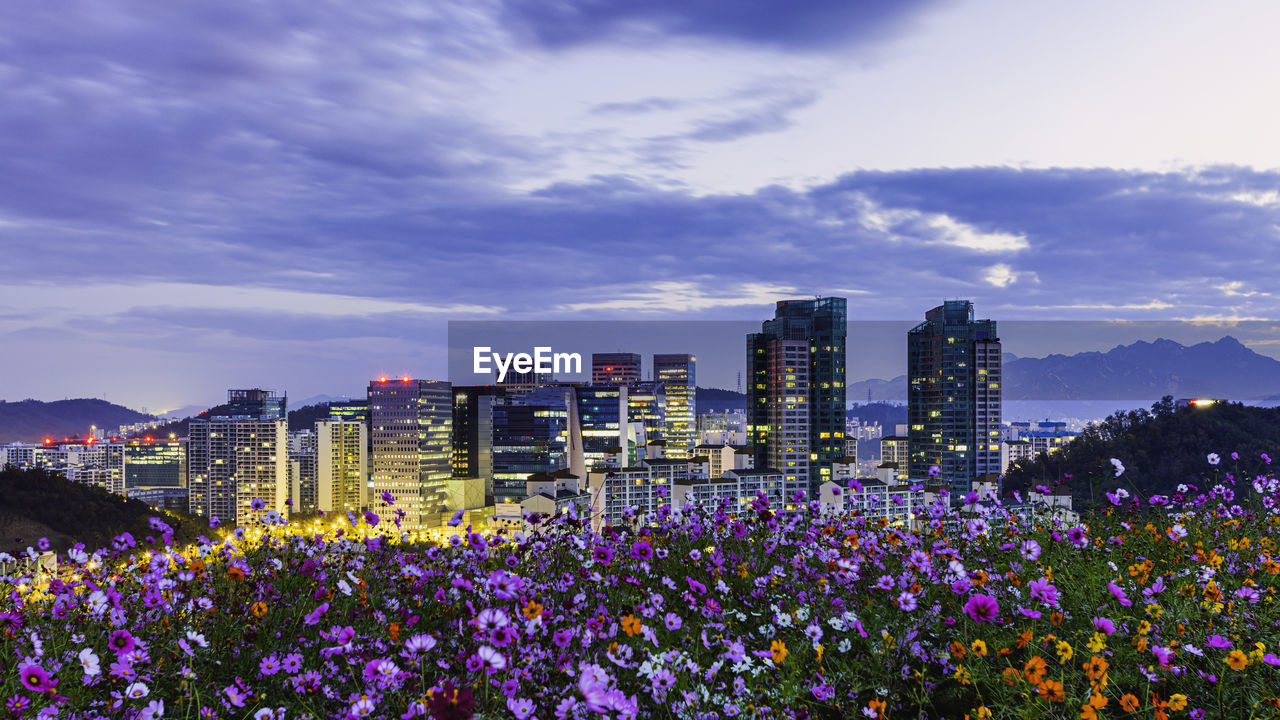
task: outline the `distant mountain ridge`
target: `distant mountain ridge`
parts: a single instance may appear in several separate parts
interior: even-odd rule
[[[47,437],[60,439],[74,435],[87,436],[92,425],[113,434],[120,425],[136,423],[152,419],[152,416],[99,399],[86,398],[47,402],[30,399],[17,402],[0,402],[0,443],[17,442],[38,442]]]
[[[1006,353],[1004,359],[1004,400],[1096,400],[1158,398],[1168,394],[1176,397],[1211,397],[1238,400],[1280,399],[1280,361],[1255,352],[1229,335],[1218,340],[1187,346],[1165,338],[1117,346],[1105,352],[1085,352],[1072,355],[1054,354],[1042,358],[1018,357]],[[890,380],[872,379],[851,383],[847,394],[851,401],[864,402],[869,388],[874,401],[906,402],[907,378],[901,375]]]

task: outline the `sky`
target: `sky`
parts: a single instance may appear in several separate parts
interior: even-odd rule
[[[947,298],[972,298],[980,316],[1002,320],[1075,319],[1217,323],[1278,319],[1273,287],[1280,241],[1280,45],[1272,41],[1280,6],[1272,2],[1056,3],[950,0],[741,0],[445,0],[355,3],[335,0],[204,3],[70,0],[0,5],[0,383],[0,399],[98,397],[153,411],[218,401],[229,387],[272,387],[295,396],[358,394],[378,374],[445,377],[450,320],[763,320],[777,299],[842,294],[858,319],[908,321]]]

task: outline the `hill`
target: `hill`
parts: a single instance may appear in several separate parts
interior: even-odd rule
[[[1261,455],[1265,453],[1280,459],[1280,409],[1252,407],[1237,403],[1219,403],[1212,406],[1175,408],[1169,396],[1150,409],[1113,414],[1104,421],[1089,425],[1077,438],[1053,455],[1020,462],[1005,474],[1005,491],[1028,489],[1038,484],[1051,485],[1060,480],[1070,486],[1076,499],[1103,501],[1103,493],[1121,487],[1145,497],[1155,494],[1172,495],[1179,484],[1195,485],[1203,490],[1227,472],[1246,479],[1267,470]],[[1116,477],[1110,459],[1119,459],[1126,470]],[[1210,452],[1221,456],[1221,465],[1211,466],[1205,459]],[[1234,451],[1240,456],[1237,462],[1230,458]]]
[[[735,391],[713,388],[698,387],[696,391],[696,403],[698,412],[723,412],[727,410],[743,411],[746,407],[746,395]]]
[[[320,403],[301,407],[288,411],[289,430],[293,431],[313,428],[315,421],[329,417],[329,403]],[[191,416],[164,424],[148,431],[147,434],[157,437],[165,437],[172,433],[179,437],[188,437]],[[229,409],[229,405],[221,404],[200,412],[193,417],[200,418],[206,418],[212,416],[225,415]]]
[[[861,403],[855,402],[846,413],[847,418],[857,417],[861,423],[866,424],[877,422],[885,429],[885,435],[894,435],[896,424],[905,424],[907,420],[907,405],[884,402]]]
[[[155,510],[141,501],[126,499],[100,488],[71,482],[59,474],[41,469],[25,470],[9,469],[0,470],[0,551],[19,552],[36,545],[39,538],[47,537],[55,549],[62,550],[70,547],[77,541],[85,543],[87,551],[110,546],[112,539],[123,532],[130,532],[139,544],[146,544],[145,537],[151,536],[159,540],[158,533],[149,526],[150,517],[160,517],[175,529],[175,540],[183,542],[192,541],[208,528],[204,523],[189,516]]]
[[[47,437],[61,438],[76,435],[87,436],[92,425],[113,432],[121,425],[151,420],[152,416],[99,399],[72,399],[60,401],[46,402],[29,399],[18,402],[0,402],[0,443],[15,442],[38,442]]]

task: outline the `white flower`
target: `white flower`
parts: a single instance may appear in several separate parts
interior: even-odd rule
[[[100,658],[89,648],[84,648],[79,652],[78,657],[83,669],[85,676],[94,676],[100,674]]]
[[[1116,458],[1111,458],[1110,461],[1115,469],[1115,477],[1119,477],[1125,470],[1124,466],[1120,460]]]
[[[1215,453],[1209,453],[1207,456],[1207,460],[1210,465],[1218,465],[1220,461],[1219,455]]]
[[[137,699],[145,697],[149,694],[149,688],[145,683],[139,682],[134,682],[125,688],[124,694],[131,699]]]

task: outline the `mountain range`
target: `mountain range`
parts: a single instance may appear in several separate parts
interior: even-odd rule
[[[1006,353],[1003,366],[1004,380],[1003,396],[1005,400],[1078,400],[1155,399],[1169,394],[1175,397],[1208,397],[1238,400],[1280,400],[1280,361],[1253,351],[1231,336],[1188,346],[1164,338],[1118,346],[1106,352],[1085,352],[1072,355],[1054,354],[1041,358],[1017,357]],[[873,401],[905,402],[907,397],[907,377],[901,375],[890,380],[872,379],[849,384],[848,397],[854,401],[864,401],[870,388]]]
[[[1040,359],[1004,354],[1004,400],[1011,401],[1101,400],[1155,400],[1165,395],[1280,402],[1280,361],[1255,352],[1228,335],[1216,341],[1187,346],[1171,340],[1140,341],[1103,352],[1085,352],[1072,355],[1054,354]],[[28,400],[14,403],[0,402],[0,442],[24,441],[35,442],[44,437],[62,437],[87,433],[91,424],[112,431],[119,425],[147,420],[151,416],[95,398],[47,402]],[[905,403],[907,396],[906,375],[888,379],[870,379],[849,383],[847,398],[854,403],[866,403],[869,389],[871,402]],[[745,395],[729,390],[698,387],[697,402],[699,409],[720,411],[745,408]],[[298,404],[298,423],[303,423],[322,411],[324,402]],[[173,429],[181,434],[187,423],[175,419]],[[308,401],[324,401],[329,396],[316,396]],[[224,407],[214,406],[215,414]]]

